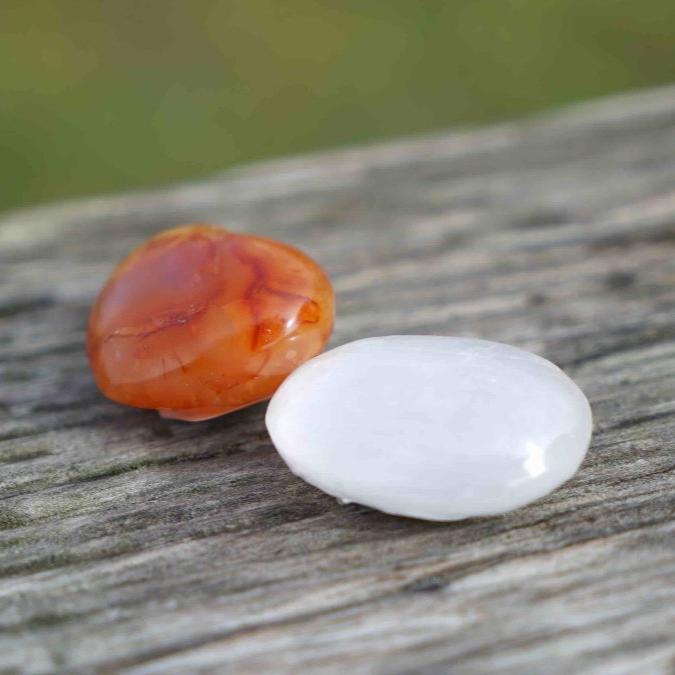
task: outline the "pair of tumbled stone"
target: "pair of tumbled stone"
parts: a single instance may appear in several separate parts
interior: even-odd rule
[[[328,277],[314,261],[293,247],[272,240],[229,232],[205,224],[171,230],[154,237],[124,260],[103,289],[93,309],[88,332],[88,353],[97,384],[107,396],[123,404],[156,409],[165,417],[194,421],[220,415],[273,396],[265,420],[274,444],[293,472],[331,495],[396,514],[434,520],[449,520],[502,513],[540,498],[572,476],[583,459],[590,440],[592,422],[589,404],[580,389],[552,363],[522,350],[488,341],[434,336],[392,336],[355,341],[316,357],[330,337],[334,318],[334,296]]]

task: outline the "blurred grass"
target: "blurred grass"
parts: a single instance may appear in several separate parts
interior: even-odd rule
[[[275,0],[0,0],[0,209],[66,196],[143,186],[210,173],[239,162],[457,125],[474,124],[626,89],[672,82],[675,78],[675,5],[672,0],[358,0],[301,0],[286,2]]]

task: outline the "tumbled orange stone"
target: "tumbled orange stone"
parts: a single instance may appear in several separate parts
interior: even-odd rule
[[[326,274],[311,258],[289,245],[260,237],[234,233],[209,225],[192,225],[162,232],[136,249],[119,265],[102,290],[92,310],[88,327],[87,349],[94,378],[104,394],[115,401],[136,407],[156,409],[165,417],[194,421],[211,418],[269,398],[288,374],[305,361],[320,352],[331,335],[334,317],[334,295]]]

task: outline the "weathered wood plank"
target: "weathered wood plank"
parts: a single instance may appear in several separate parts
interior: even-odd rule
[[[0,226],[0,672],[92,671],[140,673],[233,672],[414,673],[669,673],[675,660],[675,88],[586,105],[541,119],[254,166],[201,183],[140,194],[98,198],[8,214]],[[506,516],[439,525],[393,518],[355,506],[343,507],[291,475],[275,453],[264,430],[262,405],[196,426],[167,422],[148,412],[125,409],[100,398],[91,380],[82,347],[88,307],[115,260],[157,229],[200,219],[277,237],[303,247],[328,269],[338,293],[338,320],[333,343],[384,333],[433,333],[476,336],[508,342],[539,352],[566,368],[588,394],[597,420],[593,446],[578,476],[547,499]]]

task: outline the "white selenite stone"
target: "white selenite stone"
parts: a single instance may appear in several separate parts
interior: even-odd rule
[[[434,336],[387,336],[360,340],[343,345],[305,363],[287,378],[270,402],[265,421],[273,442],[293,473],[344,502],[354,502],[394,514],[431,520],[452,520],[505,513],[548,494],[574,474],[586,454],[592,431],[592,416],[588,401],[576,384],[555,365],[537,355],[506,345],[482,340]]]

